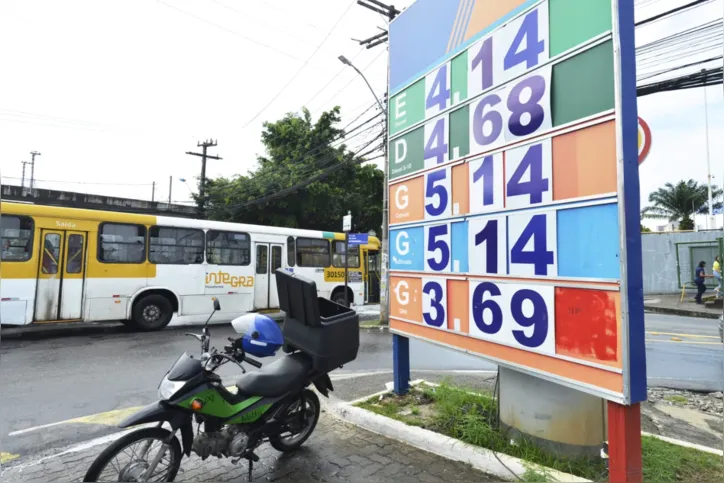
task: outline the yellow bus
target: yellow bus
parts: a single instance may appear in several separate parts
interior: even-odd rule
[[[320,296],[344,303],[344,234],[338,233],[136,214],[3,202],[0,218],[0,240],[2,244],[2,283],[0,287],[0,324],[13,326],[57,322],[121,321],[140,330],[158,330],[169,324],[190,324],[204,321],[209,312],[212,298],[219,298],[222,309],[213,320],[221,322],[248,312],[273,309],[279,306],[274,273],[279,267],[315,280]],[[366,245],[349,247],[348,299],[354,306],[376,301],[379,294],[379,240],[371,235]]]

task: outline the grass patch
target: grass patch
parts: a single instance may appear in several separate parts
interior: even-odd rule
[[[380,320],[378,319],[379,320],[374,320],[362,322],[359,325],[360,329],[379,328],[380,326]]]
[[[688,400],[686,397],[679,395],[669,395],[671,396],[666,396],[664,399],[667,401],[674,403],[681,404],[688,404]]]
[[[607,469],[604,461],[599,458],[565,458],[546,451],[525,438],[513,442],[500,431],[497,403],[490,394],[477,394],[444,383],[437,387],[421,386],[413,388],[407,395],[400,397],[389,394],[362,402],[358,406],[376,413],[411,425],[425,428],[468,443],[522,459],[526,461],[595,481],[607,480]],[[642,437],[643,451],[644,481],[671,482],[686,482],[724,481],[720,457],[688,448],[681,447],[653,438]],[[525,474],[519,476],[521,480],[534,482],[551,480],[546,474],[529,467]]]
[[[642,437],[644,481],[654,481],[663,483],[676,482],[711,482],[724,480],[724,470],[721,457],[716,455],[699,451],[695,449],[678,446],[652,437]]]

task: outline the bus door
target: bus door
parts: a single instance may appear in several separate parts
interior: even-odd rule
[[[70,231],[41,230],[41,252],[36,293],[34,321],[45,322],[81,319],[82,315],[86,254],[86,233]]]
[[[380,303],[380,252],[377,250],[369,250],[367,258],[367,274],[366,287],[368,296],[367,299],[368,303],[375,304]]]
[[[255,243],[255,301],[254,305],[255,309],[279,308],[279,304],[276,281],[274,273],[277,269],[282,267],[283,244]]]

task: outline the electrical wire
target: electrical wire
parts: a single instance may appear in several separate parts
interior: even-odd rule
[[[298,61],[302,61],[302,59],[282,50],[236,31],[228,28],[182,9],[174,5],[165,2],[161,0],[154,0],[158,3],[172,9],[219,29],[231,34],[239,37],[251,43],[253,43],[282,55]]]
[[[327,33],[321,42],[317,46],[315,49],[307,58],[296,72],[290,79],[272,98],[267,104],[248,121],[242,126],[242,129],[247,127],[259,117],[266,109],[270,107],[277,98],[294,82],[311,60],[321,48],[342,20],[347,14],[355,3],[351,2]]]

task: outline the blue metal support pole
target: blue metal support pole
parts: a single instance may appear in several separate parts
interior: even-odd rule
[[[394,392],[398,395],[404,395],[409,391],[410,371],[409,342],[408,338],[393,333],[393,366]]]

